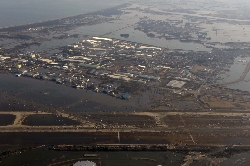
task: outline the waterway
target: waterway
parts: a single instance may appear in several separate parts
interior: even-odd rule
[[[230,66],[229,71],[223,72],[225,73],[220,74],[221,80],[217,81],[220,83],[226,83],[234,81],[240,78],[244,71],[247,66],[247,65],[250,61],[250,57],[247,57],[243,58],[239,56],[240,57],[237,57],[232,65]],[[248,73],[244,79],[243,81],[239,81],[239,82],[227,85],[227,87],[233,89],[237,89],[245,91],[250,91],[250,83],[249,85],[250,77],[250,73]]]

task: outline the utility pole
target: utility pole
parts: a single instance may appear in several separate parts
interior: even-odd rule
[[[120,134],[118,130],[118,140],[120,144]]]

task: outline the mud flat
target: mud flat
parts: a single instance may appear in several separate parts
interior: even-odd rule
[[[23,125],[34,126],[54,126],[71,125],[80,125],[80,122],[72,120],[68,118],[59,116],[54,114],[48,114],[40,115],[42,114],[38,114],[34,115],[30,115],[24,119],[23,123],[22,123]]]

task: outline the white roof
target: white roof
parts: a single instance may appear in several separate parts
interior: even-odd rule
[[[93,37],[93,39],[100,40],[112,41],[112,39],[108,38],[95,37]]]
[[[142,46],[138,49],[154,49],[161,50],[161,48],[152,46]]]
[[[182,88],[185,84],[187,82],[181,81],[174,80],[170,81],[167,85],[169,87],[178,88]]]

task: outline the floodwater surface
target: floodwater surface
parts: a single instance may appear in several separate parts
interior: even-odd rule
[[[138,106],[138,98],[141,96],[134,96],[129,100],[122,100],[118,98],[113,97],[106,94],[98,93],[89,90],[77,89],[72,88],[64,85],[55,84],[54,82],[38,80],[33,78],[21,77],[16,77],[13,75],[0,75],[0,93],[2,94],[0,97],[0,110],[9,111],[53,111],[57,109],[76,112],[95,111],[141,111],[146,109],[148,105]]]
[[[16,117],[15,115],[9,114],[0,114],[0,126],[5,126],[13,124]]]
[[[54,126],[71,125],[78,125],[81,123],[76,121],[75,121],[68,118],[63,117],[53,114],[38,114],[34,115],[30,115],[26,118],[25,119],[24,118],[23,125],[34,126]]]

